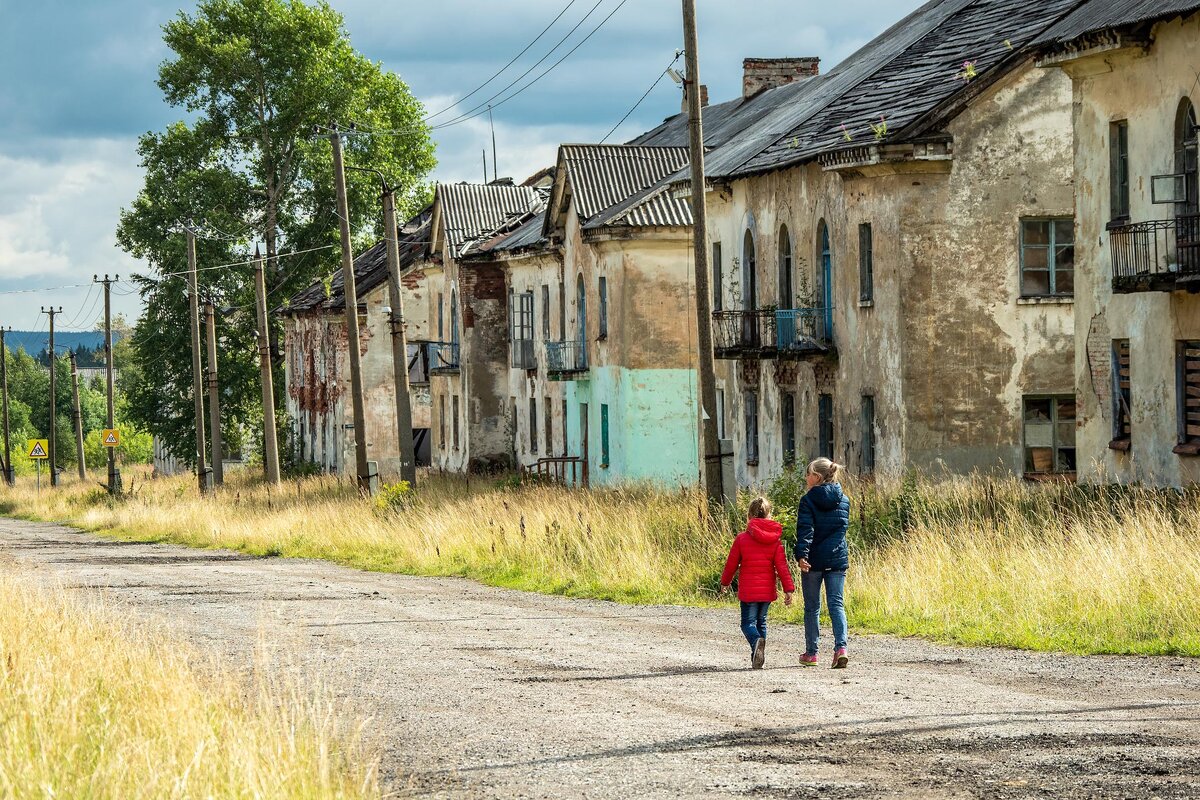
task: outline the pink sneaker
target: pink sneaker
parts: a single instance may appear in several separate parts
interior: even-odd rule
[[[800,656],[800,665],[806,667],[812,667],[817,666],[818,661],[816,655],[809,655],[805,654]]]
[[[835,669],[843,669],[847,667],[848,663],[848,658],[846,648],[842,647],[835,650],[832,666]]]

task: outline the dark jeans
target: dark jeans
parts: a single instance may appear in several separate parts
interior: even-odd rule
[[[811,656],[817,654],[819,637],[819,618],[821,607],[821,589],[824,585],[829,614],[832,625],[835,648],[844,648],[847,643],[847,622],[843,600],[846,571],[811,571],[801,575],[801,586],[804,603],[806,654]]]
[[[766,638],[767,632],[766,620],[771,602],[741,602],[741,628],[752,649],[759,638]]]

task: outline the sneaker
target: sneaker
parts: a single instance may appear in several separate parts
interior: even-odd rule
[[[847,667],[848,659],[846,648],[842,647],[836,649],[834,655],[832,666],[835,669],[843,669]]]
[[[755,644],[751,660],[752,668],[757,670],[762,669],[765,661],[765,655],[766,641],[765,637],[760,637]]]
[[[812,667],[817,666],[818,660],[815,654],[811,655],[805,654],[800,656],[800,665],[806,667]]]

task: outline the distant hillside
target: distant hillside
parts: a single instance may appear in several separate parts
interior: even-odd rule
[[[7,347],[15,352],[23,348],[28,354],[36,356],[48,347],[49,336],[47,331],[36,332],[15,330],[7,333],[6,338]],[[55,343],[61,354],[68,349],[74,350],[81,346],[94,350],[98,348],[102,351],[104,340],[103,332],[55,332]],[[114,343],[120,339],[120,335],[114,330]]]

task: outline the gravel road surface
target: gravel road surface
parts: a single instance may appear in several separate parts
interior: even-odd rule
[[[360,705],[382,743],[383,772],[391,791],[402,796],[539,798],[1158,797],[1200,797],[1200,662],[1177,658],[1078,657],[950,647],[886,637],[852,637],[850,670],[800,669],[801,629],[778,624],[772,630],[766,670],[752,672],[733,608],[714,611],[666,607],[631,607],[498,590],[466,581],[367,573],[311,561],[248,557],[228,552],[113,542],[60,526],[0,519],[0,569],[17,563],[49,582],[104,591],[126,606],[238,664],[248,664],[259,640],[286,650]]]

